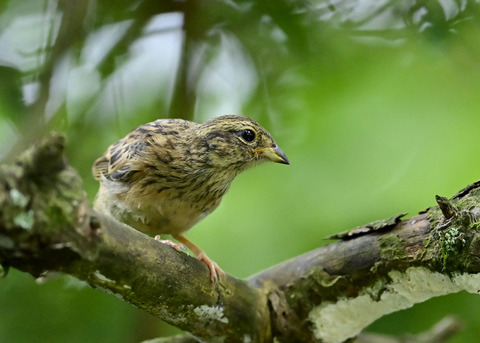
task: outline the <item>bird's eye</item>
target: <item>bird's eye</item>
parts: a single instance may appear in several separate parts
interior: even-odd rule
[[[241,135],[244,140],[248,142],[252,142],[255,138],[255,134],[254,131],[250,130],[251,129],[247,129],[242,131]]]

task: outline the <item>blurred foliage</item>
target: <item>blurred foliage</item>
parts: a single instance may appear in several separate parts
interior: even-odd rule
[[[90,1],[61,0],[0,0],[0,157],[8,160],[51,128],[67,133],[69,159],[82,175],[92,200],[97,186],[90,176],[90,165],[108,145],[142,123],[163,117],[179,117],[201,121],[213,116],[230,113],[243,113],[262,123],[273,135],[292,161],[292,166],[265,165],[238,177],[219,209],[187,234],[228,272],[241,278],[326,243],[324,236],[408,210],[412,215],[434,203],[434,194],[448,196],[479,178],[478,141],[480,102],[480,4],[472,0],[346,1],[239,0],[179,1],[135,0]],[[29,276],[14,271],[0,283],[0,342],[82,342],[86,341],[131,342],[171,333],[172,328],[118,300],[64,276],[37,285]],[[389,333],[419,332],[452,312],[466,322],[469,328],[452,342],[477,342],[476,333],[480,328],[479,299],[473,295],[459,294],[431,300],[412,309],[387,316],[372,325],[372,330]]]

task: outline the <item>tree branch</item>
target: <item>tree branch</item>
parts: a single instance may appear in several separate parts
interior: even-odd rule
[[[480,289],[480,240],[477,219],[480,212],[480,192],[477,184],[467,187],[450,200],[438,197],[441,207],[433,207],[414,217],[401,221],[401,215],[366,225],[336,236],[344,240],[320,248],[280,264],[242,281],[227,275],[214,284],[210,281],[208,270],[204,264],[110,218],[95,212],[91,209],[78,174],[65,163],[63,155],[64,140],[59,134],[52,134],[21,155],[14,164],[2,165],[0,170],[0,261],[5,270],[12,266],[38,277],[48,271],[59,271],[73,275],[94,287],[114,294],[126,301],[149,312],[205,341],[244,342],[271,342],[276,337],[279,341],[328,342],[341,342],[357,335],[369,324],[383,315],[406,308],[435,296],[466,290],[476,294]],[[190,342],[193,338],[177,337],[157,342]]]
[[[4,166],[0,172],[3,187],[0,191],[2,207],[0,227],[0,260],[3,266],[12,266],[37,276],[52,270],[64,272],[75,276],[96,288],[111,292],[134,305],[162,318],[166,321],[203,339],[211,339],[218,336],[246,335],[259,343],[269,338],[269,324],[266,300],[259,289],[250,287],[244,282],[227,276],[218,284],[212,284],[205,264],[156,241],[149,237],[104,215],[91,211],[80,179],[72,168],[60,169],[57,162],[45,166],[45,161],[61,161],[63,139],[57,135],[51,135],[35,148],[29,150],[20,158],[21,162],[11,166]],[[52,146],[56,146],[55,151],[50,152]]]
[[[463,330],[463,325],[456,317],[446,317],[436,324],[429,330],[416,335],[406,335],[398,337],[393,337],[384,335],[366,334],[362,333],[354,343],[442,343],[446,342],[454,335]]]

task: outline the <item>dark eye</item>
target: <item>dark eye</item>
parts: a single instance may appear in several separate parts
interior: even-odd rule
[[[252,142],[255,138],[255,134],[254,131],[250,130],[251,129],[247,129],[242,131],[241,135],[244,140],[248,142]]]

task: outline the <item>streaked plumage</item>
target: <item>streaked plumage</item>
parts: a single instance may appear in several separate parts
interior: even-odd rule
[[[100,187],[95,203],[95,208],[138,230],[151,235],[169,234],[190,248],[196,256],[209,266],[212,278],[216,278],[216,272],[222,273],[221,269],[199,248],[185,238],[183,234],[217,207],[237,174],[265,160],[288,164],[288,160],[271,136],[265,129],[251,119],[240,116],[229,115],[215,118],[202,124],[178,119],[162,119],[142,125],[108,148],[104,155],[95,161],[91,171],[96,179],[100,181]],[[178,250],[178,246],[168,241],[162,241],[171,245]]]

